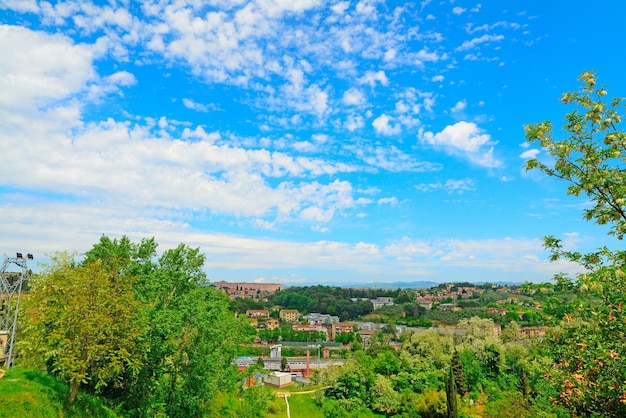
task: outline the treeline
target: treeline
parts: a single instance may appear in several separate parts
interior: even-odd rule
[[[260,387],[244,392],[240,382],[244,377],[232,363],[240,344],[252,341],[253,331],[249,325],[233,316],[224,293],[208,286],[203,268],[204,257],[199,251],[182,244],[157,256],[155,239],[146,239],[134,244],[126,236],[116,241],[104,236],[79,262],[67,253],[56,253],[42,272],[31,279],[31,291],[25,301],[27,315],[22,315],[19,357],[20,365],[44,370],[67,381],[70,386],[70,403],[76,399],[79,389],[101,396],[123,415],[132,417],[157,416],[180,417],[203,416],[259,416],[265,407],[268,394],[266,388]]]
[[[354,289],[319,285],[317,286],[290,287],[270,295],[267,302],[254,301],[250,299],[236,298],[230,302],[231,310],[243,314],[250,309],[271,309],[278,306],[284,309],[295,309],[304,314],[314,312],[339,316],[342,321],[353,320],[373,312],[373,305],[370,300],[381,296],[392,297],[396,304],[408,303],[414,299],[413,292],[409,290],[395,289]],[[407,307],[408,312],[419,312],[418,304]],[[277,316],[278,312],[274,310],[273,315]]]
[[[284,289],[273,294],[268,299],[269,305],[279,305],[289,309],[296,309],[303,313],[316,312],[339,316],[343,320],[350,320],[369,313],[373,312],[373,304],[368,300],[360,300],[364,298],[368,299],[376,297],[383,293],[380,291],[370,290],[347,289],[339,287],[331,287],[318,285]],[[355,302],[351,298],[359,298]]]

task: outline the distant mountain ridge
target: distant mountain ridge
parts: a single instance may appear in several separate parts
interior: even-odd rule
[[[421,289],[430,288],[439,285],[439,282],[429,281],[414,281],[412,282],[383,282],[361,283],[356,282],[344,283],[332,283],[328,282],[322,283],[299,283],[295,285],[285,284],[284,287],[294,287],[315,286],[320,285],[325,286],[347,288],[368,288],[391,289],[395,289],[399,288],[406,289]]]
[[[449,283],[447,282],[423,281],[413,281],[411,282],[397,281],[395,282],[381,282],[361,283],[357,282],[339,283],[326,282],[289,284],[287,283],[283,284],[285,288],[292,287],[319,286],[317,285],[344,288],[368,288],[391,289],[427,289],[438,286],[443,283]],[[475,282],[474,285],[478,286],[490,283],[499,286],[518,286],[522,284],[521,282],[498,281],[496,282]]]

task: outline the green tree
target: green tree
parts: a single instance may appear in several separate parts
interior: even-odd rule
[[[110,385],[116,386],[121,384],[121,379],[125,371],[133,376],[140,366],[140,358],[133,355],[133,349],[141,338],[145,327],[141,319],[142,307],[134,297],[135,276],[109,269],[100,261],[87,262],[81,265],[76,264],[70,254],[57,252],[51,256],[51,262],[45,266],[41,274],[34,276],[31,281],[30,295],[26,300],[28,313],[25,317],[24,347],[26,351],[24,358],[34,363],[46,364],[51,372],[59,375],[70,384],[69,403],[73,402],[82,383],[92,383],[97,389]]]
[[[558,328],[548,336],[546,343],[554,358],[554,367],[546,371],[546,375],[559,392],[557,400],[579,416],[626,416],[626,319],[624,290],[626,286],[626,251],[612,251],[605,247],[586,254],[565,250],[560,240],[549,236],[544,238],[544,244],[551,252],[553,261],[562,258],[580,264],[584,271],[573,279],[563,274],[555,276],[556,287],[572,292],[575,298],[570,309],[563,313],[563,320]],[[554,139],[550,121],[526,126],[526,138],[530,144],[538,143],[554,161],[551,165],[536,158],[527,161],[527,169],[538,169],[546,174],[567,181],[567,193],[576,196],[584,194],[593,202],[593,207],[584,211],[584,218],[602,225],[610,225],[609,233],[622,240],[626,231],[626,134],[621,126],[624,98],[616,98],[606,102],[607,90],[598,86],[594,72],[585,72],[579,77],[583,87],[578,91],[564,94],[560,101],[577,107],[566,115],[564,129],[567,135],[566,139]]]
[[[468,390],[466,380],[466,376],[463,369],[463,365],[459,357],[459,353],[455,350],[451,359],[451,366],[452,372],[454,376],[455,385],[458,395],[463,396]]]
[[[507,342],[517,342],[522,339],[522,335],[520,329],[521,329],[519,325],[516,321],[511,321],[502,331],[500,336],[502,341],[506,343]]]
[[[215,414],[209,400],[236,387],[241,377],[232,363],[238,348],[250,336],[245,332],[250,328],[243,320],[236,318],[230,310],[226,294],[207,285],[206,274],[203,269],[204,257],[199,251],[182,244],[156,257],[156,244],[152,238],[133,245],[125,236],[118,241],[103,237],[86,255],[86,260],[98,260],[119,270],[132,272],[138,277],[134,287],[135,298],[143,307],[143,318],[150,325],[142,337],[142,343],[136,347],[142,363],[137,376],[127,374],[122,390],[106,393],[111,398],[115,398],[130,416],[158,416],[183,417]]]
[[[382,375],[377,375],[372,388],[372,409],[377,412],[388,415],[387,416],[395,414],[400,406],[400,397],[398,393],[394,391],[391,381],[386,377]]]
[[[358,401],[359,405],[370,405],[370,391],[376,379],[370,364],[371,358],[363,354],[361,357],[358,353],[344,365],[340,371],[334,384],[325,390],[325,396],[339,400],[349,400]]]
[[[446,380],[446,391],[447,413],[447,418],[458,418],[459,414],[458,410],[457,395],[457,390],[453,368],[451,366]]]

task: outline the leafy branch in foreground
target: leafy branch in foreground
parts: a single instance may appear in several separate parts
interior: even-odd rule
[[[624,292],[626,285],[626,251],[613,251],[605,247],[589,253],[564,250],[560,240],[550,235],[544,238],[544,247],[551,251],[551,260],[565,259],[579,264],[585,270],[573,280],[563,273],[554,277],[559,288],[571,290],[576,294],[573,310],[565,315],[563,321],[545,340],[554,361],[553,367],[545,371],[545,375],[558,394],[552,401],[564,405],[577,416],[626,417],[626,299]],[[536,158],[527,161],[527,170],[538,169],[546,174],[567,181],[567,193],[578,197],[583,192],[593,201],[593,208],[584,210],[584,217],[601,225],[611,225],[610,234],[622,240],[626,232],[626,134],[620,127],[622,119],[618,111],[625,99],[617,97],[609,102],[605,101],[607,90],[597,86],[594,72],[584,72],[579,78],[583,83],[581,91],[563,94],[561,102],[579,107],[566,115],[564,129],[569,136],[561,140],[555,140],[550,121],[525,126],[526,138],[530,144],[537,143],[552,157],[553,163],[549,165]]]
[[[583,73],[579,78],[583,83],[582,91],[565,93],[561,98],[562,103],[579,107],[566,115],[564,129],[569,137],[558,140],[554,138],[552,123],[548,121],[525,126],[526,138],[530,145],[537,143],[555,160],[551,166],[537,158],[529,159],[526,164],[527,170],[538,169],[550,176],[565,180],[569,183],[567,193],[578,197],[583,191],[594,203],[593,208],[584,210],[584,217],[588,220],[594,219],[600,225],[613,224],[610,233],[622,239],[626,231],[626,133],[619,128],[622,121],[619,111],[625,98],[615,98],[609,102],[604,99],[608,92],[602,87],[596,87],[596,78],[594,72],[589,71]]]

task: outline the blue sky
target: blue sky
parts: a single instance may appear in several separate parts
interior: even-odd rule
[[[559,271],[575,271],[572,265],[548,262],[540,237],[550,234],[563,239],[568,249],[590,250],[602,245],[624,246],[606,235],[608,229],[582,220],[581,211],[588,203],[565,195],[565,185],[522,168],[527,157],[546,154],[524,143],[523,124],[550,119],[558,125],[568,109],[557,101],[563,92],[578,88],[577,75],[593,68],[611,96],[626,96],[626,1],[427,1],[417,2],[284,0],[53,2],[4,0],[0,5],[0,250],[7,254],[32,251],[41,262],[51,250],[85,251],[102,236],[156,237],[162,250],[183,242],[202,249],[207,257],[206,269],[210,280],[283,282],[287,284],[413,281],[546,281]]]

